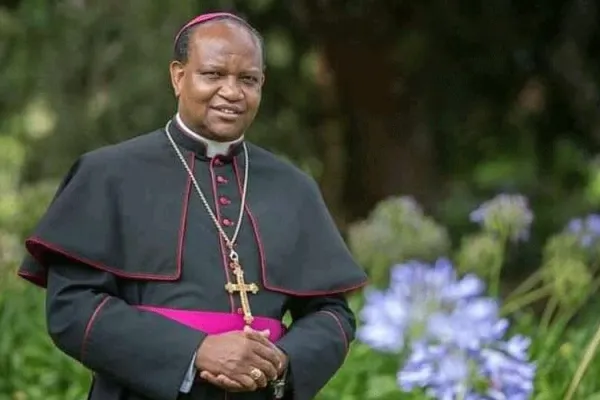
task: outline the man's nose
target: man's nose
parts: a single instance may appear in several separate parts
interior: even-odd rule
[[[237,78],[238,77],[232,76],[228,76],[223,82],[223,84],[220,89],[219,94],[226,99],[231,102],[236,101],[243,99],[243,91],[241,90],[240,83]]]

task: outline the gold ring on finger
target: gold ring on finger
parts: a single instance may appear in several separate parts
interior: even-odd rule
[[[260,369],[256,368],[252,368],[250,372],[250,376],[253,380],[257,381],[261,379],[263,375],[262,371]]]

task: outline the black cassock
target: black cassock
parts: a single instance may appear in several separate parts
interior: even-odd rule
[[[224,286],[227,281],[236,282],[228,266],[226,248],[184,168],[167,139],[163,128],[127,141],[86,153],[75,163],[63,181],[51,205],[26,244],[28,254],[18,274],[47,290],[47,316],[49,333],[58,348],[94,372],[91,400],[178,399],[272,399],[272,389],[248,393],[228,394],[198,378],[187,395],[179,392],[196,350],[208,333],[199,328],[204,322],[223,317],[242,325],[240,295],[227,293]],[[311,400],[341,366],[355,333],[355,319],[343,295],[366,284],[366,276],[354,261],[329,214],[315,182],[298,169],[257,146],[248,143],[249,169],[247,203],[236,247],[247,283],[258,283],[260,292],[249,295],[253,314],[258,318],[280,321],[287,310],[294,320],[282,336],[272,338],[290,359],[286,399]],[[170,130],[229,237],[233,234],[239,213],[245,160],[241,145],[231,146],[229,155],[207,158],[204,145],[187,136],[173,122]],[[176,318],[178,314],[199,319],[197,326]]]

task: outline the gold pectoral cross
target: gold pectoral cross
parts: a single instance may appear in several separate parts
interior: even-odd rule
[[[254,319],[252,315],[249,302],[248,293],[257,294],[260,288],[254,283],[246,284],[244,278],[244,273],[239,263],[238,258],[236,253],[232,251],[230,255],[231,263],[230,265],[236,278],[236,284],[229,282],[224,286],[228,293],[232,294],[236,292],[239,292],[242,309],[246,325],[250,325]]]

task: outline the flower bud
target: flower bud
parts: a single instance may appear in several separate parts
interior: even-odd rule
[[[484,279],[490,278],[496,276],[502,264],[504,256],[504,252],[502,244],[495,236],[486,233],[482,233],[469,236],[463,239],[457,255],[457,264],[458,270],[462,273],[472,272]]]
[[[486,232],[497,235],[504,240],[520,241],[528,239],[529,235],[529,231],[533,220],[533,215],[528,206],[527,200],[524,196],[518,195],[511,195],[501,194],[484,203],[470,214],[471,221],[479,223]]]
[[[552,294],[563,306],[576,306],[589,295],[591,289],[592,275],[587,266],[582,260],[577,258],[554,257],[547,260],[542,266],[542,273],[545,284],[551,286]]]
[[[379,203],[367,219],[352,225],[349,229],[349,245],[358,262],[366,268],[373,283],[378,284],[384,283],[389,271],[389,266],[395,264],[414,259],[426,261],[433,261],[437,258],[446,254],[450,247],[450,241],[446,229],[424,214],[420,206],[411,197],[391,197]]]
[[[565,232],[550,237],[546,243],[543,250],[543,260],[564,259],[570,258],[575,259],[585,260],[587,256],[586,250],[582,245],[580,239],[576,234]]]

